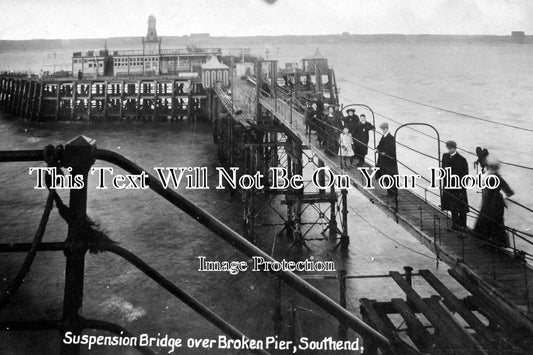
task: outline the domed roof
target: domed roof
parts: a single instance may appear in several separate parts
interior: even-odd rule
[[[201,68],[204,69],[227,69],[230,68],[226,65],[222,63],[220,63],[217,57],[213,55],[208,62],[205,63],[201,65]]]

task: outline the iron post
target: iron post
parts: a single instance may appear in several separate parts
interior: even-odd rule
[[[65,157],[64,166],[72,168],[72,176],[83,175],[84,186],[80,189],[71,189],[69,206],[72,219],[68,225],[67,247],[64,252],[66,257],[64,296],[61,332],[61,338],[67,332],[71,332],[75,335],[79,335],[83,329],[83,320],[80,314],[83,303],[84,275],[85,258],[88,248],[88,241],[80,227],[86,219],[88,173],[95,160],[94,153],[96,148],[94,140],[83,136],[79,136],[68,143],[65,147]],[[80,344],[62,344],[60,354],[80,354]]]

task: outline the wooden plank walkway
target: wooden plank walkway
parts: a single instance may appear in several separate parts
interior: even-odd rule
[[[260,102],[278,121],[284,125],[293,136],[301,141],[305,148],[310,149],[315,156],[321,160],[335,173],[348,175],[354,187],[386,213],[394,219],[428,248],[440,259],[452,267],[460,276],[456,277],[460,283],[475,283],[477,288],[494,299],[496,303],[513,314],[515,321],[533,331],[533,315],[530,310],[533,305],[533,296],[529,286],[533,284],[533,271],[530,266],[515,258],[511,252],[489,248],[482,242],[470,236],[450,230],[451,223],[447,214],[412,191],[403,189],[398,190],[398,204],[387,195],[386,191],[378,187],[372,190],[363,188],[361,172],[357,169],[341,170],[339,158],[329,156],[320,148],[315,134],[307,135],[304,118],[302,114],[293,109],[284,100],[261,96]],[[254,108],[250,104],[250,95],[255,89],[247,81],[234,82],[235,105],[239,107],[247,106],[244,110],[251,113]],[[237,91],[243,91],[245,95],[236,95]],[[247,102],[242,102],[242,97],[248,97]]]

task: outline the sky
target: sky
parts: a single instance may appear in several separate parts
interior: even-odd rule
[[[337,34],[345,31],[355,34],[378,34],[391,33],[414,34],[507,35],[514,30],[521,30],[533,35],[533,0],[527,0],[88,0],[0,0],[0,13],[2,17],[0,24],[0,39],[50,39],[101,38],[145,35],[147,18],[152,14],[156,17],[158,34],[165,36],[181,36],[186,34],[207,32],[214,36]]]

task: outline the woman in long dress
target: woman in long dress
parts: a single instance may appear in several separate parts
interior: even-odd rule
[[[354,153],[353,148],[352,150],[353,140],[352,136],[348,128],[349,127],[345,127],[339,137],[339,153],[341,165],[341,169],[347,169],[348,167],[347,162],[353,157]],[[351,161],[349,167],[352,167]]]
[[[494,245],[505,247],[509,247],[509,242],[504,222],[504,213],[506,206],[502,192],[508,197],[512,196],[514,192],[499,174],[499,162],[495,160],[487,160],[486,167],[486,171],[484,175],[485,180],[490,175],[494,175],[498,177],[500,182],[496,188],[489,188],[487,187],[482,190],[482,200],[480,213],[475,225],[474,232],[476,236]]]

